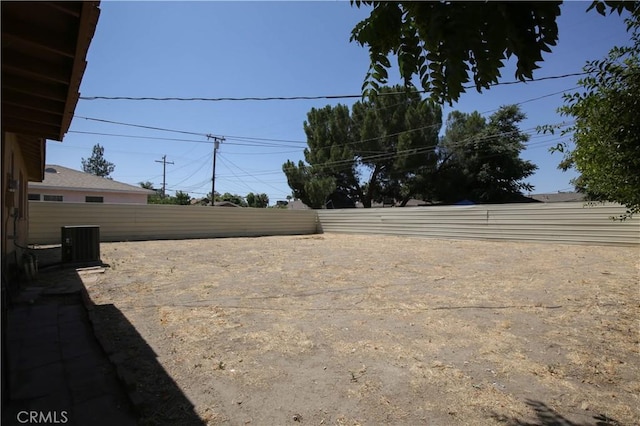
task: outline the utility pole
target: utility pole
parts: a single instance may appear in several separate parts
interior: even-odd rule
[[[214,140],[213,163],[212,179],[211,200],[211,206],[214,207],[215,193],[215,181],[216,161],[217,151],[219,148],[220,142],[222,142],[226,139],[224,137],[220,138],[212,135],[207,135],[208,140],[210,137]]]
[[[166,164],[173,164],[175,163],[166,161],[166,153],[162,158],[162,160],[155,160],[155,162],[162,163],[163,163],[163,176],[162,193],[161,197],[165,199],[166,192],[165,194],[166,182]]]

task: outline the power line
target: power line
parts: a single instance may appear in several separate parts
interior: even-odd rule
[[[387,152],[365,156],[359,158],[360,161],[379,161],[390,160],[401,155],[419,155],[434,152],[439,148],[436,146],[426,146],[428,147],[406,149],[406,150]],[[491,140],[496,138],[510,135],[522,131],[517,129],[513,131],[487,135],[480,137],[472,136],[460,141],[456,141],[449,144],[449,147],[464,147],[466,143],[473,140],[478,142]],[[351,167],[356,161],[352,158],[343,160],[330,161],[308,166],[315,167],[342,166]],[[531,131],[537,129],[534,127],[521,132],[531,135]],[[560,123],[559,126],[565,126],[572,123]]]
[[[169,138],[157,137],[145,136],[133,135],[121,134],[105,133],[97,132],[79,131],[71,130],[67,133],[83,134],[100,136],[123,137],[137,139],[159,140],[168,141],[173,141],[194,143],[207,144],[212,144],[212,142],[207,141],[195,140],[191,139]],[[131,124],[112,122],[112,123],[126,125],[135,126]]]
[[[347,99],[362,98],[363,94],[348,94],[344,95],[329,95],[307,96],[283,96],[261,97],[140,97],[118,96],[80,96],[79,99],[91,101],[94,100],[116,100],[139,101],[202,101],[211,102],[234,101],[280,101],[303,100],[324,100]],[[519,84],[581,76],[588,74],[587,72],[579,72],[560,75],[550,76],[527,80],[519,80],[504,82],[498,82],[490,85],[490,87]],[[392,92],[388,93],[378,93],[378,96],[385,96],[402,94],[404,92]],[[474,84],[462,87],[465,89],[477,88]],[[429,93],[425,90],[421,90],[417,93]]]
[[[192,132],[180,130],[174,130],[163,128],[151,126],[135,124],[126,123],[114,121],[103,119],[74,115],[74,118],[78,118],[92,121],[108,123],[109,124],[115,124],[140,128],[142,128],[161,131],[165,131],[177,133],[193,135],[202,136],[206,137],[208,134]]]
[[[308,142],[280,139],[272,139],[251,137],[235,136],[229,137],[238,141],[228,143],[247,146],[272,147],[278,146],[295,147],[290,145],[280,145],[284,143],[306,144]],[[399,152],[388,152],[380,151],[370,153],[373,155],[363,156],[360,160],[380,160],[391,159],[398,155],[416,155],[425,154],[432,151],[435,152],[436,147],[427,147]],[[79,118],[111,124],[121,125],[146,129],[201,136],[208,136],[201,133],[165,128],[94,118],[77,116]],[[135,138],[190,142],[199,143],[212,143],[207,141],[189,139],[167,138],[130,135],[100,133],[94,132],[88,132],[72,131],[70,132],[85,134],[97,134],[118,137],[128,137]],[[246,176],[258,180],[257,175],[268,175],[281,174],[282,170],[276,171],[257,172],[252,174],[242,170],[234,164],[234,166]],[[574,90],[576,88],[572,88],[522,101],[515,105],[519,105]],[[388,135],[369,139],[369,141],[398,135],[407,132],[417,131],[439,126],[439,124],[432,125],[414,129],[410,129],[393,135]],[[354,160],[342,160],[333,163],[334,166],[339,166],[342,162],[346,167]],[[179,184],[187,180],[197,173],[197,171],[187,178],[182,180]],[[231,171],[236,179],[240,179],[237,174]],[[322,165],[328,166],[332,164],[332,161]],[[348,144],[363,142],[361,141],[346,143]],[[273,141],[278,142],[275,144],[267,143]],[[492,111],[480,113],[484,115]],[[543,145],[550,141],[542,141]],[[488,137],[498,137],[493,134]],[[528,147],[533,148],[533,142]],[[196,187],[200,185],[192,185],[192,187]],[[384,108],[391,108],[391,106]]]
[[[175,184],[174,186],[177,186],[185,182],[198,173],[205,165],[209,164],[209,159],[212,158],[213,154],[211,152],[209,155],[205,157],[200,166],[190,175],[181,181]],[[209,182],[208,178],[205,182]]]
[[[249,173],[238,166],[235,163],[228,159],[223,159],[221,155],[221,159],[227,163],[228,163],[235,167],[246,175],[253,178],[257,181],[270,187],[277,190],[281,190],[269,184],[265,181],[261,180],[254,175]],[[239,179],[239,177],[231,170],[230,170],[233,175],[237,178]]]
[[[257,175],[281,174],[283,171],[270,171],[249,173],[241,168],[236,164],[221,156],[221,160],[225,163],[236,182],[251,190],[251,187],[243,181],[241,176],[251,177],[262,184],[268,184],[264,180],[260,180]],[[391,159],[399,155],[417,155],[435,151],[437,147],[426,147],[416,149],[397,152],[383,153],[365,157],[367,159],[373,160],[374,158],[380,160]],[[556,137],[551,139],[531,142],[526,145],[528,149],[542,148],[564,138],[562,137]],[[315,165],[320,167],[332,165],[340,167],[341,166],[350,167],[354,162],[353,158],[348,160],[341,160]],[[482,138],[478,138],[478,140],[488,140],[503,136],[508,136],[514,132],[504,132],[495,134],[488,135]],[[460,145],[474,138],[468,138],[463,141],[459,141],[454,145]],[[548,138],[549,135],[536,135],[531,138]],[[240,173],[236,173],[231,169],[230,165],[236,168]],[[268,186],[278,191],[281,190],[270,184]],[[482,158],[496,157],[494,156],[483,156]],[[232,177],[218,176],[222,179]],[[199,185],[194,185],[191,187],[196,187]],[[525,134],[531,134],[531,132]]]
[[[241,184],[251,192],[257,192],[237,176],[233,170],[230,166],[231,162],[229,162],[221,155],[220,154],[220,158],[222,162],[226,165],[228,170],[233,174],[236,179],[237,182]],[[233,165],[236,167],[238,166]]]
[[[286,145],[286,143],[299,144],[307,145],[307,141],[261,138],[241,136],[226,135],[225,139],[237,142],[227,142],[227,144],[240,146],[275,147],[297,147],[294,145]],[[89,117],[75,116],[75,117],[93,121],[103,122],[111,124],[155,130],[169,132],[202,136],[206,137],[211,135],[201,133],[143,125]],[[211,144],[213,142],[187,139],[167,138],[138,136],[91,132],[71,131],[69,133],[76,133],[120,137],[127,137],[145,139],[151,139]],[[520,105],[564,93],[576,89],[576,87],[540,96],[515,103],[515,105]],[[436,124],[415,129],[409,129],[403,132],[410,132],[424,130],[439,125]],[[546,77],[542,79],[559,78],[572,75],[585,74],[583,73],[575,73],[562,76]],[[403,131],[397,134],[384,136],[376,138],[371,138],[366,141],[371,141],[401,134]],[[498,109],[489,110],[481,113],[483,115],[498,110]],[[344,146],[361,142],[346,142]],[[388,107],[390,108],[402,104],[402,102]],[[277,142],[282,144],[271,144],[267,142]]]
[[[268,143],[271,141],[286,141],[279,139],[259,138],[226,136],[226,139],[237,142],[228,142],[227,145],[246,146],[262,147],[269,148],[273,147],[288,148],[299,148],[299,145],[290,145],[282,143]],[[136,139],[168,141],[195,143],[212,145],[214,142],[189,139],[173,138],[167,138],[151,136],[145,136],[99,132],[77,131],[70,130],[68,133],[83,134],[101,136],[118,137]],[[299,144],[307,144],[303,141],[287,141],[289,142]],[[244,143],[245,139],[249,141],[253,140],[257,142],[254,143]],[[172,131],[168,129],[165,131]]]

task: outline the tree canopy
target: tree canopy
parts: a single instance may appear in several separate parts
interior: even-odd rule
[[[411,198],[418,198],[435,203],[452,203],[467,199],[477,203],[493,203],[525,201],[522,191],[531,191],[533,187],[523,180],[533,174],[537,166],[520,158],[520,154],[529,138],[518,126],[525,116],[516,105],[503,106],[487,119],[477,112],[465,113],[454,111],[448,117],[445,134],[442,138],[437,137],[441,126],[441,110],[428,102],[423,102],[414,90],[404,94],[385,95],[387,91],[395,93],[399,88],[382,88],[382,96],[373,95],[371,100],[355,103],[350,116],[345,106],[326,107],[321,110],[312,109],[304,126],[309,146],[304,152],[306,162],[300,161],[297,166],[289,160],[282,166],[294,195],[312,208],[335,207],[348,207],[345,199],[362,202],[364,207],[371,207],[372,202],[382,202],[386,200],[403,205]]]
[[[381,88],[380,96],[375,95],[354,105],[350,113],[348,106],[340,105],[310,110],[304,125],[308,146],[304,152],[306,162],[300,161],[297,165],[289,160],[282,166],[294,195],[312,208],[353,206],[354,201],[361,201],[365,207],[370,207],[372,202],[390,198],[406,201],[414,195],[421,180],[436,162],[435,147],[438,141],[438,131],[441,126],[441,111],[439,107],[423,101],[415,89],[406,90],[399,86]]]
[[[246,200],[248,207],[264,208],[268,207],[269,203],[269,196],[265,193],[255,194],[251,192],[246,195]]]
[[[586,193],[591,200],[618,202],[627,206],[628,212],[620,218],[629,217],[640,212],[640,7],[640,3],[636,2],[636,8],[627,22],[631,37],[631,45],[612,48],[606,58],[588,62],[584,69],[589,74],[579,82],[583,91],[565,95],[565,105],[559,109],[563,115],[575,117],[575,123],[562,133],[571,133],[574,145],[572,150],[566,143],[555,148],[564,152],[565,156],[559,167],[563,169],[574,167],[581,173],[580,177],[574,182],[579,190]]]
[[[214,201],[217,202],[227,201],[235,204],[242,207],[247,207],[247,203],[242,196],[236,194],[232,194],[228,192],[221,194],[216,191],[214,195]],[[203,200],[206,204],[210,204],[211,197],[211,193],[208,193],[204,200]]]
[[[94,175],[110,179],[109,175],[115,170],[115,165],[104,158],[104,147],[97,143],[93,148],[91,157],[87,159],[83,158],[81,159],[83,171]]]
[[[542,53],[551,51],[558,41],[557,19],[561,12],[561,1],[543,2],[422,2],[412,1],[384,2],[351,0],[357,7],[372,6],[370,16],[356,25],[352,32],[351,40],[369,48],[370,68],[366,75],[363,90],[365,95],[376,92],[387,82],[391,56],[396,56],[400,73],[406,86],[412,86],[412,77],[417,76],[423,89],[439,102],[455,102],[468,87],[475,87],[479,92],[498,82],[506,60],[513,56],[517,57],[516,79],[523,81],[533,78],[533,72],[543,60]],[[594,8],[601,14],[610,11],[632,10],[637,2],[617,2],[596,0],[587,10]],[[473,79],[473,86],[465,86]]]
[[[447,119],[445,134],[439,146],[440,164],[434,189],[434,198],[446,203],[454,202],[466,199],[478,203],[498,203],[523,201],[522,191],[532,191],[534,186],[522,181],[533,174],[537,166],[520,158],[520,154],[529,138],[528,134],[523,133],[517,125],[526,117],[515,104],[502,107],[489,117],[488,121],[476,111],[470,114],[453,111]]]
[[[153,183],[149,181],[139,182],[139,184],[142,188],[152,190],[157,193],[149,195],[147,200],[149,204],[164,204],[187,205],[191,205],[191,197],[188,193],[181,191],[176,191],[175,196],[165,196],[163,197],[153,185]]]

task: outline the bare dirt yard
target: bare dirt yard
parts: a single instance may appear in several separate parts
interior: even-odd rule
[[[101,244],[102,260],[109,265],[103,274],[82,275],[97,316],[96,327],[110,339],[142,402],[141,424],[376,425],[635,425],[640,424],[640,363],[639,346],[640,292],[640,252],[639,248],[504,242],[433,240],[416,238],[325,234],[302,236],[112,243]]]

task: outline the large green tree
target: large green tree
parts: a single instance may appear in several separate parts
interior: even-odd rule
[[[289,159],[283,166],[283,171],[286,175],[288,184],[292,190],[293,195],[296,199],[300,199],[305,205],[315,209],[324,208],[330,195],[336,191],[336,179],[321,173],[322,165],[316,168],[301,161],[296,164]]]
[[[304,151],[305,162],[299,161],[297,165],[289,159],[283,166],[283,170],[295,197],[300,199],[307,205],[313,208],[322,208],[326,206],[330,196],[337,191],[351,197],[357,197],[358,183],[350,115],[348,106],[338,104],[336,107],[328,106],[319,109],[313,108],[307,113],[307,119],[303,124],[308,146]]]
[[[636,7],[632,17],[626,20],[631,34],[631,43],[627,46],[613,48],[605,59],[588,62],[584,69],[589,74],[579,82],[584,91],[565,95],[565,105],[558,110],[563,114],[575,118],[575,123],[562,132],[571,133],[574,145],[572,150],[566,143],[555,148],[565,152],[565,157],[559,167],[565,170],[573,166],[582,174],[574,182],[579,190],[586,193],[591,200],[618,202],[627,206],[628,212],[620,218],[629,217],[640,212],[640,7]]]
[[[441,126],[441,111],[439,107],[423,101],[415,89],[406,90],[401,86],[381,88],[380,96],[375,95],[366,100],[354,104],[352,112],[344,105],[311,110],[304,125],[308,146],[304,152],[306,162],[300,161],[297,165],[289,160],[282,167],[295,197],[312,207],[319,208],[329,204],[336,206],[345,205],[347,200],[361,201],[365,207],[371,207],[371,202],[391,198],[406,203],[425,182],[425,178],[436,163],[435,149],[438,139],[438,131]]]
[[[269,203],[269,196],[265,193],[255,194],[251,192],[246,195],[246,200],[248,207],[260,208],[264,208],[268,207]]]
[[[115,165],[104,158],[104,147],[97,143],[93,148],[91,157],[87,159],[83,158],[81,159],[83,171],[94,175],[110,179],[109,175],[115,170]]]
[[[352,115],[354,138],[357,142],[356,151],[363,176],[363,183],[359,194],[364,207],[370,207],[373,200],[380,202],[386,199],[392,199],[403,205],[429,184],[437,159],[435,149],[438,142],[438,133],[442,125],[442,113],[440,107],[430,102],[424,102],[415,89],[405,89],[399,86],[381,88],[379,92],[360,102],[354,103]]]
[[[487,120],[477,112],[468,114],[455,111],[450,114],[447,120],[445,133],[438,150],[440,158],[435,188],[435,198],[448,203],[467,199],[477,203],[498,203],[520,201],[523,197],[522,191],[531,191],[533,187],[523,180],[533,174],[538,166],[520,158],[520,154],[529,138],[528,134],[522,132],[517,125],[526,117],[516,105],[502,107]]]
[[[387,81],[391,55],[396,57],[401,76],[407,86],[411,86],[413,77],[417,76],[423,89],[439,102],[454,102],[465,90],[465,85],[472,81],[478,92],[498,82],[506,60],[513,56],[517,57],[516,78],[522,81],[533,78],[533,72],[543,60],[542,52],[550,52],[558,40],[558,29],[556,21],[561,12],[561,1],[545,2],[430,2],[408,1],[389,2],[351,0],[357,7],[372,6],[370,16],[356,25],[352,32],[351,40],[369,48],[370,66],[363,87],[365,94],[375,92]],[[593,2],[590,8],[596,8],[598,12],[632,10],[637,2],[615,2],[598,0]]]

